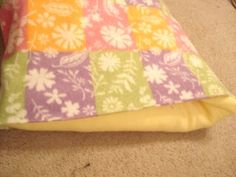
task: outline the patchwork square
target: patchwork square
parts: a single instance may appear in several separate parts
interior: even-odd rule
[[[135,47],[134,41],[130,30],[127,16],[124,8],[115,3],[109,4],[109,1],[100,1],[88,0],[87,8],[84,8],[85,17],[81,19],[86,32],[86,42],[88,50],[96,51],[97,50],[125,50],[134,49]]]
[[[92,70],[93,82],[95,90],[96,104],[98,114],[103,114],[111,112],[119,112],[123,110],[134,110],[149,106],[155,105],[155,102],[153,98],[148,84],[143,75],[142,69],[142,65],[139,54],[136,52],[91,52],[90,57]]]
[[[173,51],[169,52],[170,51],[152,52],[148,51],[146,52],[142,52],[142,58],[144,66],[144,74],[146,78],[149,82],[152,89],[153,94],[158,104],[171,104],[194,99],[206,97],[205,96],[203,89],[197,79],[194,75],[187,67],[184,62],[181,52],[177,51]]]
[[[216,76],[210,69],[206,63],[197,55],[196,54],[184,53],[183,56],[183,58],[186,64],[194,74],[197,78],[201,84],[205,93],[207,96],[220,95],[226,93],[230,94],[220,81]]]
[[[128,15],[131,28],[135,38],[136,44],[138,49],[143,50],[155,49],[155,48],[172,50],[176,49],[176,42],[174,34],[169,27],[161,11],[156,8],[140,7],[133,6],[129,6],[128,9]]]
[[[14,122],[23,123],[29,121],[26,117],[25,102],[25,93],[24,78],[27,72],[27,68],[28,58],[27,53],[19,52],[18,52],[8,58],[8,60],[4,60],[2,64],[2,68],[3,68],[2,72],[4,73],[2,76],[3,83],[1,85],[1,93],[4,93],[1,95],[0,104],[0,114],[1,116],[0,123],[16,123]]]
[[[27,22],[28,36],[28,44],[30,50],[43,51],[47,51],[49,47],[55,49],[59,51],[77,51],[77,52],[85,50],[85,33],[82,27],[81,22],[82,12],[82,8],[79,3],[74,0],[66,0],[68,1],[58,0],[57,2],[45,0],[41,0],[39,1],[30,1],[29,3],[28,24]]]
[[[87,52],[77,53],[51,53],[33,52],[29,54],[30,61],[28,67],[28,72],[25,79],[26,85],[26,107],[28,114],[27,116],[30,121],[49,121],[63,119],[67,119],[87,117],[96,115],[95,101],[94,98],[92,81],[90,76],[88,54]]]

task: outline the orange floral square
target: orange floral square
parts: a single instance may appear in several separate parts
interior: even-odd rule
[[[167,49],[172,50],[176,48],[176,42],[174,34],[168,26],[168,25],[160,10],[159,10],[155,8],[138,6],[129,6],[128,9],[128,16],[131,28],[135,38],[137,47],[142,50],[154,49],[158,48],[159,49]]]
[[[29,8],[27,31],[28,29],[28,45],[30,50],[47,51],[47,50],[68,51],[82,51],[85,47],[85,36],[83,28],[81,26],[82,8],[79,3],[75,3],[78,1],[72,0],[66,0],[68,1],[60,0],[55,1],[43,0],[31,0],[28,4]]]

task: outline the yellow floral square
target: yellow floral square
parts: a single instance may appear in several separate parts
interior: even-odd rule
[[[85,36],[83,28],[81,26],[82,9],[79,4],[74,0],[66,0],[68,1],[60,0],[55,1],[43,0],[30,0],[28,7],[29,11],[27,28],[28,32],[28,45],[30,50],[34,50],[45,51],[50,50],[50,51],[54,50],[63,51],[79,51],[85,49]]]
[[[138,6],[129,6],[128,9],[128,16],[130,25],[138,48],[144,50],[160,48],[161,49],[176,49],[176,42],[175,37],[173,33],[169,27],[160,10],[159,10],[155,8]]]

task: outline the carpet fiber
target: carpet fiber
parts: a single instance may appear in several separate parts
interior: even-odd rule
[[[0,177],[98,177],[139,177],[137,176],[148,177],[235,177],[236,173],[236,125],[235,116],[222,121],[212,128],[184,134],[176,133],[64,133],[42,132],[27,132],[14,130],[8,131],[0,131]],[[227,0],[164,0],[172,13],[179,21],[203,57],[233,94],[236,94],[236,11]]]

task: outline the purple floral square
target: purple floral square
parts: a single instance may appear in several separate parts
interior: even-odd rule
[[[156,100],[157,104],[171,104],[205,97],[203,89],[197,79],[193,74],[187,67],[182,58],[182,52],[178,51],[174,51],[170,52],[166,51],[158,52],[152,52],[148,51],[146,52],[142,52],[142,58],[144,66],[144,74],[150,84],[153,95]]]
[[[27,116],[30,121],[47,121],[67,119],[87,117],[96,115],[95,101],[93,93],[93,89],[91,77],[89,69],[89,61],[87,52],[79,53],[58,53],[52,49],[45,53],[41,52],[31,52],[29,55],[30,60],[29,62],[27,75],[25,79],[26,83],[26,105],[28,114]]]

